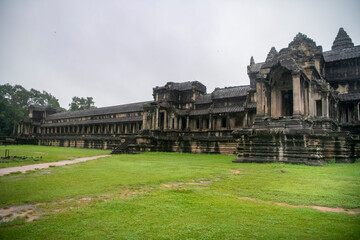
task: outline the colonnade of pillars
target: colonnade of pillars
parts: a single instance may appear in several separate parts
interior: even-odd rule
[[[192,116],[174,116],[169,114],[165,111],[155,111],[151,116],[151,117],[146,120],[145,125],[145,129],[162,130],[215,130],[230,129],[233,127],[239,127],[237,126],[232,126],[231,121],[231,114],[216,115]],[[247,119],[247,115],[245,115],[245,119]]]
[[[72,126],[50,127],[41,127],[41,134],[52,134],[63,135],[61,134],[70,135],[85,135],[89,134],[93,135],[100,134],[98,135],[109,134],[132,134],[142,129],[142,122],[133,122],[131,123],[109,124],[105,124],[83,125]]]

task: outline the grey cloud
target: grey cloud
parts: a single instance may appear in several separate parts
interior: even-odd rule
[[[47,1],[10,1],[2,0],[0,5],[0,79],[2,83],[20,84],[27,88],[34,88],[48,91],[60,99],[61,105],[67,108],[73,96],[93,96],[97,106],[106,106],[148,100],[152,99],[152,88],[158,85],[163,85],[168,81],[180,81],[197,80],[203,82],[210,92],[217,87],[249,84],[245,69],[252,55],[257,62],[264,61],[270,48],[274,46],[279,50],[287,45],[298,32],[303,32],[313,39],[326,50],[330,49],[339,27],[344,27],[356,45],[360,44],[360,31],[358,27],[360,7],[358,1],[295,1],[290,3],[283,1],[142,1],[97,1],[93,0],[63,1],[59,0]]]

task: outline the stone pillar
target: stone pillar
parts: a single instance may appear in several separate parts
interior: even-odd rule
[[[226,115],[226,129],[230,129],[231,125],[230,127],[230,116],[228,112]]]
[[[168,129],[168,115],[167,111],[164,111],[164,124],[163,129],[166,130]]]
[[[245,114],[243,122],[243,126],[241,127],[248,127],[248,121],[249,123],[248,118],[248,112],[245,112]]]
[[[189,116],[187,116],[186,123],[186,129],[189,129],[190,128],[190,124],[189,126],[190,122]]]
[[[304,89],[305,93],[305,97],[304,102],[305,102],[304,111],[305,115],[307,115],[308,117],[309,113],[309,87],[305,87]]]
[[[142,116],[142,120],[144,128],[145,129],[149,128],[148,127],[147,125],[148,123],[147,119],[148,113],[146,112],[144,112]]]
[[[159,129],[159,108],[156,109],[155,124],[155,129]]]
[[[178,118],[175,114],[174,121],[174,129],[176,129],[177,131],[178,127]]]
[[[315,110],[315,100],[313,98],[313,93],[311,83],[309,85],[309,104],[308,102],[309,106],[309,114],[310,116],[314,116],[316,115]]]
[[[302,115],[303,113],[302,108],[303,110],[303,106],[301,96],[300,76],[300,75],[297,74],[292,76],[293,82],[293,115]]]
[[[151,130],[155,129],[155,113],[153,110],[151,113],[151,124],[150,129],[153,129]]]
[[[257,83],[256,81],[256,86],[257,104],[257,112],[256,112],[258,116],[264,116],[265,114],[264,107],[265,109],[264,104],[265,104],[264,101],[265,95],[264,97],[265,92],[264,85],[263,87],[263,82],[258,81]]]
[[[213,122],[212,114],[210,114],[209,119],[209,129],[212,130],[213,130],[213,126],[212,122]]]
[[[329,115],[329,95],[330,94],[326,93],[322,95],[322,115],[323,117],[327,117],[328,119]]]
[[[281,94],[279,90],[275,87],[274,86],[271,90],[271,117],[277,117],[281,116],[282,112],[281,114],[282,107],[281,109]]]

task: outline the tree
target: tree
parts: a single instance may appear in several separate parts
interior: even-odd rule
[[[20,85],[11,86],[10,84],[1,85],[1,91],[0,89],[2,99],[5,103],[6,112],[3,110],[1,110],[1,115],[4,116],[4,122],[8,124],[5,128],[7,135],[12,135],[13,137],[16,133],[16,128],[19,122],[25,117],[27,113],[27,109],[30,95],[28,91]]]
[[[15,136],[17,127],[19,122],[25,118],[28,112],[28,108],[30,104],[35,104],[43,106],[49,106],[57,108],[61,110],[61,108],[57,99],[49,93],[45,91],[41,92],[37,90],[33,89],[29,91],[20,85],[15,85],[5,84],[0,86],[0,136]]]
[[[75,96],[72,98],[72,102],[69,105],[70,108],[69,109],[70,111],[83,110],[88,109],[92,109],[97,108],[93,105],[95,104],[92,97],[83,98],[83,97],[80,98]]]
[[[59,109],[61,108],[57,98],[56,98],[52,95],[44,90],[41,94],[41,92],[37,90],[32,88],[29,93],[30,93],[30,100],[29,98],[30,104],[32,104],[44,106],[49,106],[54,107]]]

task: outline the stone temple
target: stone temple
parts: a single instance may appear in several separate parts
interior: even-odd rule
[[[325,51],[312,40],[302,33],[297,34],[289,45],[278,52],[275,48],[271,48],[264,62],[256,63],[252,57],[247,69],[251,85],[222,88],[216,88],[212,93],[207,93],[206,87],[198,81],[176,83],[168,82],[163,86],[153,88],[153,100],[149,101],[87,110],[68,112],[60,112],[54,108],[38,106],[29,106],[29,116],[20,123],[18,135],[18,142],[35,142],[41,145],[87,148],[113,149],[113,153],[130,153],[144,151],[165,151],[203,153],[237,154],[236,162],[284,162],[317,165],[330,161],[343,162],[352,162],[360,156],[360,46],[355,46],[345,30],[341,27],[330,51]]]

